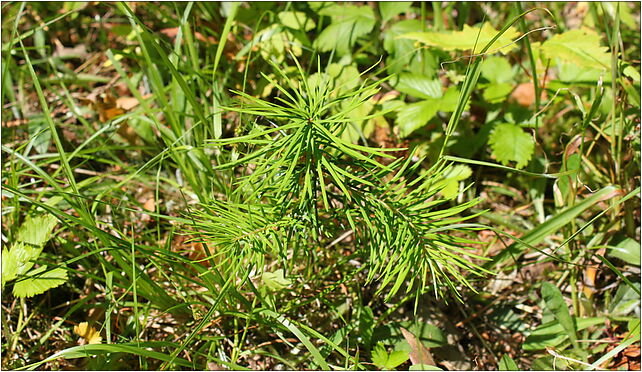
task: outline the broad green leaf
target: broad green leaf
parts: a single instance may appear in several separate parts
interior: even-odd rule
[[[300,44],[288,30],[281,30],[279,25],[275,24],[258,32],[256,37],[257,43],[261,56],[267,61],[275,60],[279,62],[283,61],[287,50],[291,50],[294,55],[300,56],[302,52],[302,49]]]
[[[484,89],[483,96],[484,100],[489,103],[499,103],[505,101],[508,96],[512,91],[514,89],[514,85],[509,83],[499,83],[495,84],[491,84]]]
[[[382,19],[382,23],[385,23],[392,18],[398,14],[407,12],[411,8],[412,2],[402,2],[404,1],[396,2],[389,2],[379,2],[379,9]]]
[[[344,66],[334,63],[328,67],[328,74],[335,79],[334,82],[334,86],[337,90],[337,94],[350,91],[359,86],[360,82],[360,75],[359,71],[356,66],[352,64]]]
[[[600,45],[601,37],[594,31],[587,28],[583,28],[568,31],[554,36],[545,42],[540,47],[541,51],[549,58],[558,58],[581,68],[603,69],[610,70],[611,60],[611,56],[608,52],[608,47],[604,47]]]
[[[529,335],[527,337],[522,347],[525,351],[542,350],[548,347],[556,347],[568,339],[568,335],[562,326],[556,320],[539,326]],[[576,322],[577,330],[580,331],[589,327],[604,323],[606,318],[580,318],[575,320]]]
[[[457,50],[472,50],[479,51],[493,39],[498,33],[489,22],[485,22],[481,28],[477,27],[472,27],[465,24],[462,31],[424,32],[412,32],[399,36],[398,38],[415,40],[427,45],[437,47],[448,51]],[[511,27],[493,43],[487,51],[494,52],[500,48],[501,53],[506,54],[518,46],[511,42],[521,34],[513,27]]]
[[[390,74],[399,73],[403,71],[409,71],[415,73],[419,73],[429,78],[434,78],[438,69],[439,63],[438,58],[425,48],[419,48],[414,41],[407,39],[397,39],[397,36],[421,29],[421,22],[416,19],[407,19],[394,23],[384,34],[383,46],[389,55],[386,61]]]
[[[416,323],[412,321],[405,321],[403,322],[396,322],[390,323],[376,327],[372,336],[372,342],[382,342],[383,344],[393,346],[395,350],[402,350],[410,352],[411,348],[410,344],[405,340],[401,328],[405,328],[418,338],[425,347],[430,348],[434,348],[444,346],[448,343],[446,338],[439,328],[429,323],[423,322]]]
[[[372,309],[367,306],[361,309],[359,316],[359,334],[363,341],[363,343],[367,348],[371,343],[372,338],[374,323],[374,317]]]
[[[279,269],[274,272],[264,272],[262,275],[262,281],[270,290],[275,291],[279,291],[291,285],[293,283],[289,280],[284,278],[284,273],[283,269]]]
[[[394,87],[399,91],[408,94],[414,97],[426,99],[431,98],[437,99],[443,97],[442,84],[439,79],[430,79],[425,76],[411,73],[402,73],[399,78],[399,83]]]
[[[605,83],[610,81],[610,73],[600,69],[589,68],[557,58],[556,62],[558,69],[558,73],[557,80],[567,83],[574,82],[597,82],[601,77]]]
[[[397,118],[396,122],[400,129],[400,136],[405,137],[428,123],[428,121],[434,117],[438,111],[445,112],[451,112],[455,110],[458,102],[459,92],[456,87],[449,87],[440,99],[436,99],[430,98],[420,102],[408,104],[401,106],[396,110]]]
[[[11,252],[6,248],[2,248],[2,264],[1,283],[4,288],[5,283],[9,281],[14,279],[17,275],[19,262],[19,257]],[[18,245],[23,245],[23,243],[17,243],[14,247]],[[25,248],[20,248],[16,250],[24,249]],[[12,251],[14,250],[12,247]]]
[[[31,297],[63,284],[67,281],[67,271],[62,268],[57,268],[50,271],[46,272],[47,266],[45,265],[33,270],[26,274],[28,278],[18,280],[14,285],[13,294],[18,297]]]
[[[22,242],[18,242],[13,244],[9,250],[3,248],[2,255],[2,266],[3,270],[2,275],[2,285],[20,275],[24,275],[29,270],[33,267],[35,258],[36,260],[42,251],[42,246],[37,246],[39,247],[29,245]]]
[[[620,285],[616,292],[615,296],[613,298],[609,307],[609,316],[628,316],[634,309],[640,305],[640,296],[634,289],[627,285]],[[640,283],[632,283],[635,288],[640,289]]]
[[[484,78],[493,83],[506,83],[513,82],[515,72],[510,64],[506,58],[497,56],[490,56],[484,60],[481,66],[481,74]]]
[[[352,47],[358,38],[367,34],[372,30],[376,22],[373,10],[370,6],[342,5],[334,4],[321,10],[318,14],[331,17],[332,21],[330,25],[324,29],[315,41],[314,44],[319,50],[323,52],[335,49],[338,55],[342,56],[350,53]]]
[[[387,370],[393,369],[402,364],[409,359],[409,355],[407,351],[396,350],[388,354],[383,344],[379,343],[372,349],[372,360],[375,365],[380,368]]]
[[[541,289],[542,295],[548,309],[555,317],[564,330],[568,335],[572,343],[577,347],[577,341],[575,325],[571,316],[569,310],[560,290],[555,286],[548,282],[544,282]]]
[[[397,117],[396,122],[400,129],[400,136],[405,137],[427,124],[429,120],[435,116],[439,108],[439,103],[434,100],[424,100],[424,101],[408,104],[400,108],[397,112]]]
[[[631,320],[627,323],[627,327],[628,331],[632,334],[640,334],[640,327],[641,321],[638,317],[637,319],[633,319]]]
[[[444,112],[451,112],[455,111],[459,102],[459,98],[460,92],[455,85],[448,87],[443,96],[439,101],[439,111]],[[468,110],[470,106],[470,102],[467,102],[464,106],[464,110]]]
[[[304,12],[290,11],[285,11],[278,14],[279,19],[282,25],[297,30],[301,30],[308,31],[313,29],[316,25],[314,21],[306,16]]]
[[[501,358],[499,362],[498,370],[503,371],[515,371],[520,370],[515,362],[508,354],[504,354]]]
[[[55,217],[49,214],[45,214],[34,217],[27,217],[18,231],[16,240],[36,246],[42,246],[49,240],[50,235],[58,221]]]
[[[466,179],[472,175],[472,171],[470,167],[462,164],[459,164],[452,167],[445,172],[444,173],[442,183],[443,181],[443,188],[439,191],[444,197],[449,199],[455,197],[459,192],[459,186],[460,182]],[[441,188],[441,185],[437,186]]]
[[[633,265],[640,266],[640,243],[633,239],[629,238],[625,238],[625,239],[618,243],[614,246],[609,246],[608,257],[614,257],[620,259],[629,264]]]
[[[493,155],[498,161],[504,165],[508,165],[512,161],[516,161],[516,169],[521,169],[527,165],[534,151],[534,141],[531,135],[524,132],[522,128],[517,125],[507,123],[503,123],[497,125],[491,133],[489,137],[489,145],[491,146]]]

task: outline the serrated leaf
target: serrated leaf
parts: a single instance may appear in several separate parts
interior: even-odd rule
[[[337,54],[341,56],[350,53],[352,47],[358,38],[369,33],[373,28],[376,22],[372,8],[370,6],[338,5],[335,4],[319,11],[320,15],[328,16],[332,18],[332,23],[324,29],[315,41],[314,44],[319,50],[323,52],[332,50],[336,48]]]
[[[42,250],[42,246],[38,246],[38,247],[25,244],[22,242],[18,242],[13,244],[9,250],[3,248],[2,255],[2,285],[20,275],[24,275],[29,270],[33,267],[34,263],[33,261],[39,256]]]
[[[36,246],[43,246],[49,239],[52,231],[58,221],[55,217],[49,214],[45,214],[34,217],[28,216],[23,223],[18,231],[16,240]]]
[[[601,37],[594,31],[587,28],[583,28],[568,31],[554,36],[545,42],[540,46],[540,50],[549,58],[558,58],[581,68],[603,69],[610,70],[611,62],[611,56],[608,52],[608,47],[604,47],[600,45],[600,41]]]
[[[17,297],[31,297],[63,284],[67,281],[67,271],[62,268],[57,268],[50,271],[46,272],[47,266],[42,266],[33,270],[26,274],[28,277],[17,281],[14,285],[13,294]]]
[[[382,23],[386,22],[395,16],[401,13],[407,12],[411,7],[412,3],[411,1],[407,2],[400,1],[398,2],[391,2],[385,1],[387,2],[379,2],[379,9],[382,19]]]
[[[382,343],[378,343],[373,349],[372,354],[372,360],[375,365],[380,368],[388,370],[395,368],[403,363],[409,359],[409,356],[407,351],[396,350],[388,354],[385,349],[384,345]]]
[[[498,161],[504,165],[508,165],[512,161],[516,162],[515,168],[519,169],[525,167],[532,157],[534,150],[534,142],[533,138],[522,130],[519,126],[508,123],[497,124],[489,137],[489,145],[491,146],[493,155]]]
[[[279,291],[291,285],[293,283],[289,280],[284,278],[284,273],[283,269],[279,269],[274,272],[264,272],[262,275],[262,281],[270,290],[275,291]]]
[[[2,250],[2,266],[1,283],[4,288],[5,283],[9,281],[14,279],[17,275],[18,265],[19,261],[17,256],[12,254],[8,249],[4,248]]]
[[[312,29],[316,26],[315,21],[307,17],[305,13],[302,12],[292,11],[279,12],[278,17],[282,25],[297,30],[301,30],[308,31]]]
[[[412,32],[399,36],[398,38],[415,40],[427,45],[437,47],[447,51],[458,50],[470,50],[474,48],[478,52],[495,37],[498,33],[489,22],[485,22],[481,28],[477,27],[472,27],[465,24],[462,31],[424,32]],[[513,27],[511,27],[498,38],[487,51],[492,52],[501,47],[500,52],[506,54],[518,46],[511,42],[521,34]]]
[[[572,343],[577,346],[576,328],[573,319],[570,314],[569,310],[560,290],[552,284],[548,282],[544,282],[541,288],[542,296],[546,304],[547,309],[551,311],[556,319],[562,327],[569,337]]]

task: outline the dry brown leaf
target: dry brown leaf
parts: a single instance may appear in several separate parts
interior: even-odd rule
[[[132,109],[139,105],[139,100],[134,97],[122,96],[124,97],[119,97],[116,101],[116,107],[124,110],[127,111]]]
[[[535,101],[534,85],[531,81],[527,83],[523,83],[518,85],[516,89],[511,93],[511,98],[521,105],[526,107],[530,107]],[[541,90],[541,99],[542,101],[546,99],[547,95],[545,90]]]
[[[435,366],[435,363],[432,357],[432,355],[428,348],[424,346],[418,338],[413,334],[401,326],[401,330],[404,337],[409,344],[411,348],[409,355],[411,361],[413,365],[419,364],[423,364]]]

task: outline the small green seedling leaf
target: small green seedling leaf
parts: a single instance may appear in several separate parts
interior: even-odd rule
[[[13,293],[16,297],[31,297],[63,284],[67,281],[67,271],[63,268],[57,268],[46,272],[47,266],[42,266],[27,273],[28,278],[21,280],[19,280],[14,284]]]
[[[507,123],[503,123],[497,125],[489,136],[489,143],[492,149],[493,154],[497,160],[504,165],[508,165],[512,161],[516,162],[515,168],[520,169],[526,166],[532,157],[534,150],[534,141],[532,137],[526,133],[517,125]]]
[[[374,364],[378,367],[382,369],[388,370],[393,369],[407,361],[409,358],[409,353],[406,351],[397,350],[392,352],[388,354],[383,344],[379,343],[373,348],[372,355],[372,360]]]
[[[515,362],[508,354],[504,354],[500,360],[499,363],[498,369],[501,371],[515,371],[520,370]]]
[[[548,282],[544,282],[541,289],[542,295],[547,307],[552,313],[568,335],[571,341],[576,348],[578,346],[577,341],[575,324],[560,290],[552,284]]]
[[[270,290],[275,291],[279,291],[291,285],[293,283],[289,280],[284,278],[284,273],[283,269],[279,269],[274,272],[263,272],[262,277],[263,282]]]

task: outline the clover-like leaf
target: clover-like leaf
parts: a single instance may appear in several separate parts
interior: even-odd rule
[[[408,351],[398,350],[393,351],[389,354],[382,343],[378,343],[372,350],[372,360],[375,365],[380,368],[387,370],[393,369],[407,361],[409,359],[409,355]]]

